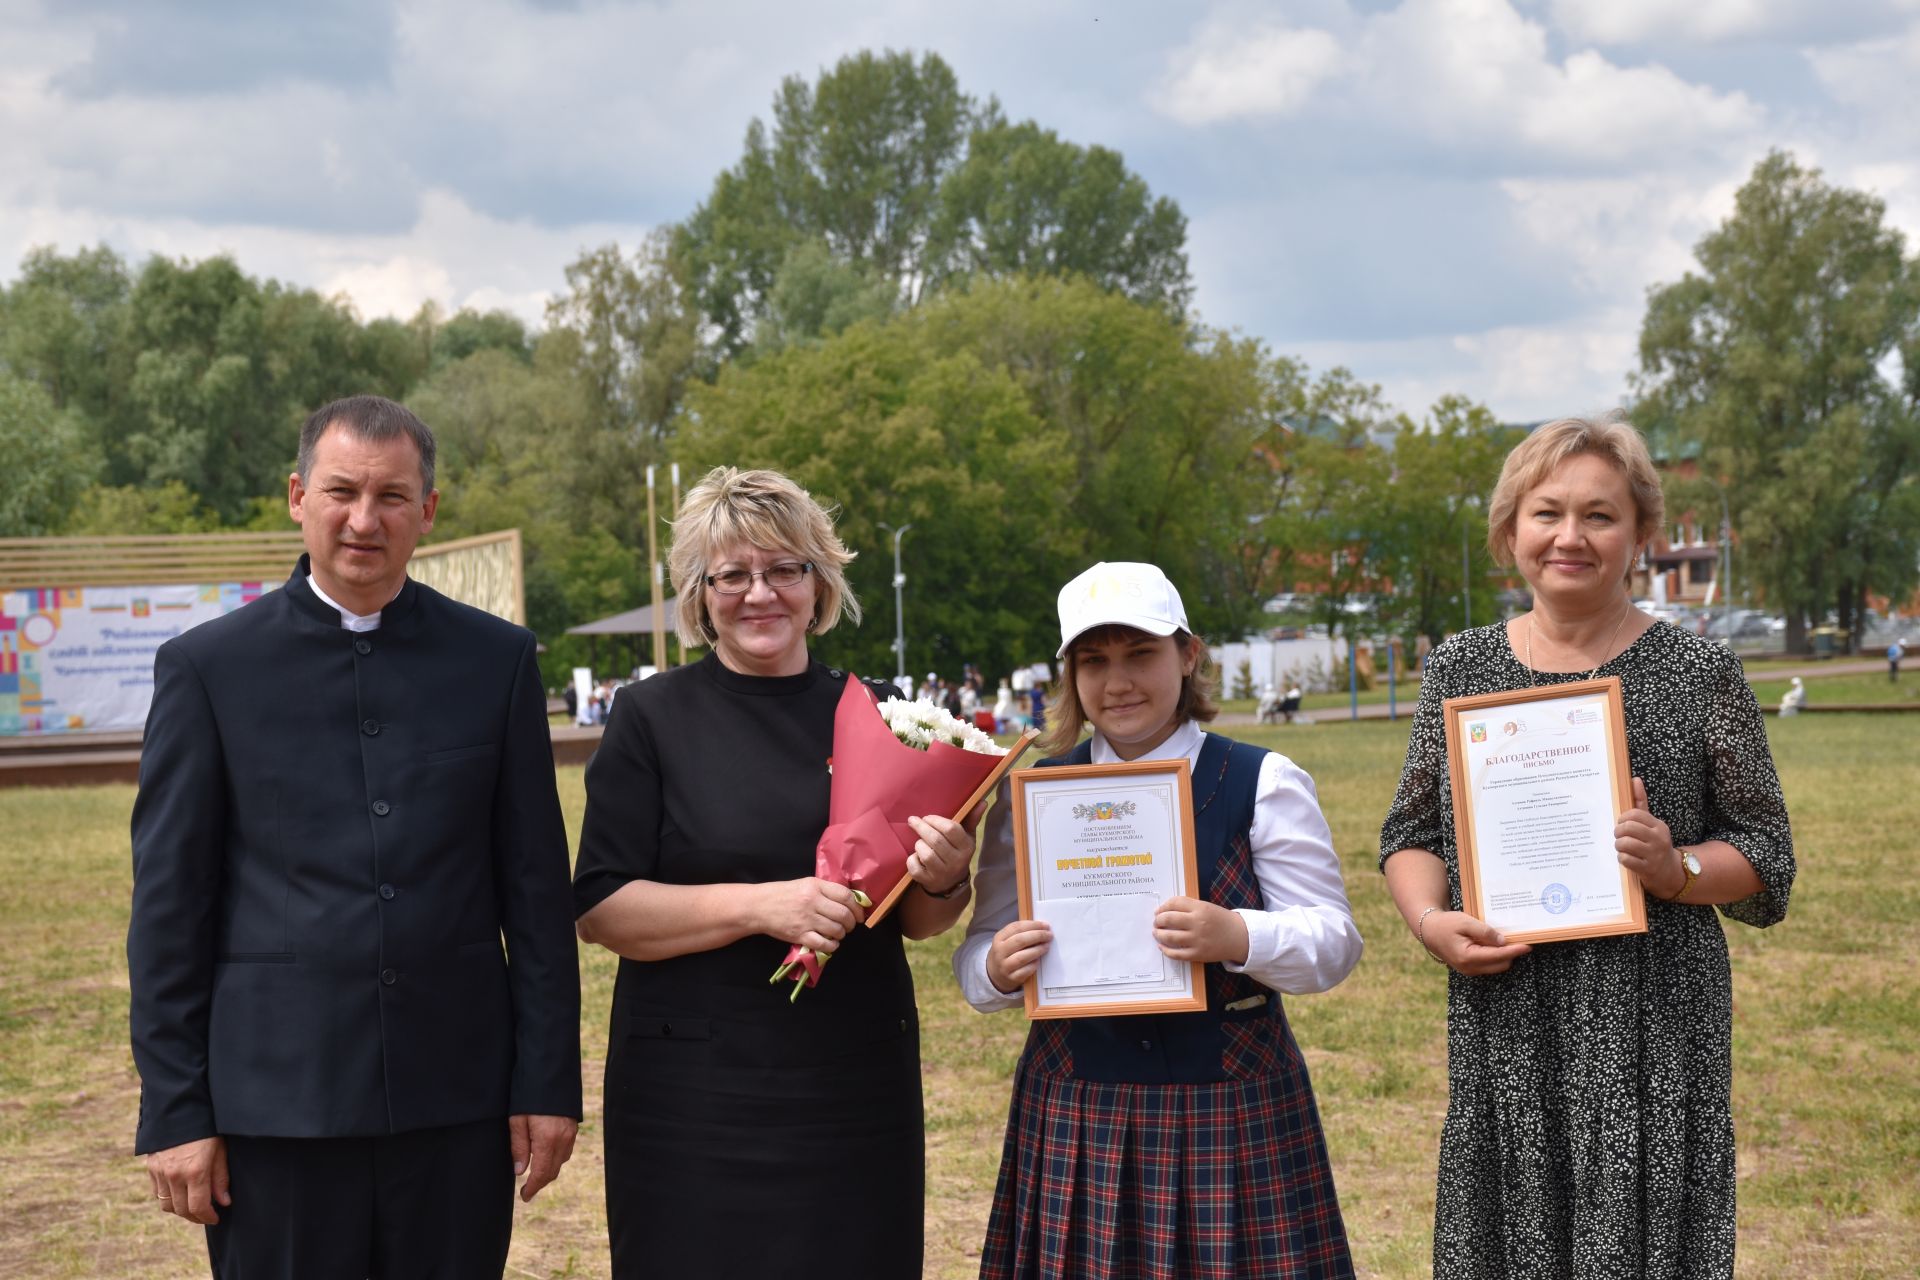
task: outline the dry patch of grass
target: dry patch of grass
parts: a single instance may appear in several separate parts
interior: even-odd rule
[[[1792,810],[1802,871],[1788,922],[1766,932],[1728,924],[1736,997],[1735,1085],[1741,1205],[1740,1276],[1887,1277],[1908,1276],[1920,1247],[1920,1093],[1911,1052],[1920,1036],[1920,890],[1909,865],[1920,812],[1906,717],[1801,717],[1769,726]],[[129,787],[0,793],[0,1166],[0,1277],[186,1277],[206,1274],[200,1234],[153,1209],[130,1147],[137,1088],[125,1042]],[[1396,782],[1407,726],[1402,722],[1239,731],[1288,753],[1316,777],[1369,952],[1354,976],[1333,993],[1287,1003],[1313,1073],[1359,1270],[1371,1278],[1427,1275],[1434,1151],[1446,1095],[1443,976],[1405,934],[1375,869],[1377,827]],[[947,967],[960,932],[910,946],[921,1007],[928,1132],[927,1276],[972,1276],[998,1164],[1010,1077],[1026,1028],[1017,1012],[981,1017],[962,1002]],[[572,1164],[534,1206],[519,1206],[510,1276],[605,1277],[604,1180],[597,1121],[614,963],[604,952],[582,952],[588,1121]],[[580,769],[561,771],[562,799],[576,831],[583,800]]]

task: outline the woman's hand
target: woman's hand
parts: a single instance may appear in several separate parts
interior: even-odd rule
[[[865,912],[858,904],[850,887],[815,877],[772,882],[755,886],[761,896],[758,932],[825,954],[835,951],[841,939],[864,920]]]
[[[995,988],[1004,994],[1012,994],[1034,975],[1052,940],[1051,929],[1043,922],[1016,919],[997,932],[988,950],[986,966],[988,976]]]
[[[1171,898],[1157,908],[1154,920],[1153,937],[1163,954],[1178,961],[1212,963],[1227,961],[1243,964],[1248,957],[1249,939],[1245,921],[1237,912],[1183,895]]]
[[[928,815],[923,817],[908,817],[908,824],[919,837],[907,860],[907,871],[910,877],[926,891],[944,896],[951,894],[967,880],[975,845],[970,831],[960,823],[939,815]]]
[[[1491,926],[1463,912],[1455,911],[1436,911],[1425,916],[1424,926],[1419,935],[1430,953],[1454,970],[1466,976],[1482,976],[1507,971],[1516,959],[1529,953],[1532,947],[1524,943],[1506,943],[1502,934]]]
[[[1637,776],[1633,780],[1634,807],[1621,814],[1615,828],[1616,846],[1619,863],[1635,874],[1650,893],[1664,900],[1671,899],[1686,887],[1686,873],[1672,840],[1669,825],[1650,814],[1643,780]]]

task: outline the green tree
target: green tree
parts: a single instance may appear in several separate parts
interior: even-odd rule
[[[1248,460],[1231,492],[1235,508],[1243,514],[1244,528],[1232,564],[1236,594],[1256,605],[1280,592],[1311,593],[1316,620],[1337,630],[1354,630],[1362,619],[1345,608],[1354,595],[1371,590],[1379,577],[1366,551],[1376,512],[1374,496],[1385,491],[1391,479],[1391,461],[1378,442],[1399,425],[1375,385],[1360,382],[1345,368],[1334,368],[1314,378],[1300,361],[1282,357],[1264,365],[1260,427]]]
[[[548,685],[562,683],[571,667],[588,663],[589,644],[565,633],[567,627],[636,605],[645,597],[644,542],[615,530],[602,498],[580,491],[581,473],[571,445],[590,436],[589,401],[573,364],[539,357],[530,366],[500,348],[486,348],[439,370],[413,395],[411,407],[434,428],[443,453],[438,484],[443,493],[433,537],[436,542],[513,527],[522,530],[528,622],[547,649],[540,662]]]
[[[39,383],[57,409],[73,412],[100,451],[128,410],[126,395],[133,354],[127,340],[131,280],[124,262],[105,245],[65,256],[48,247],[31,250],[22,262],[19,280],[0,292],[0,370]]]
[[[909,658],[915,668],[954,671],[969,659],[992,671],[1042,659],[1054,649],[1054,599],[1061,583],[1096,559],[1147,559],[1162,564],[1181,586],[1198,629],[1232,633],[1249,604],[1222,591],[1219,563],[1242,535],[1241,512],[1219,500],[1224,484],[1245,464],[1260,422],[1259,356],[1253,345],[1222,338],[1199,341],[1175,318],[1079,280],[981,281],[884,322],[862,322],[831,338],[726,369],[712,387],[695,387],[674,455],[697,471],[715,463],[780,468],[842,511],[841,536],[860,553],[850,578],[879,625],[825,637],[822,650],[863,671],[890,671],[890,539],[884,526],[914,525],[905,542]]]
[[[1120,154],[1102,146],[1079,147],[1030,121],[1015,125],[994,119],[971,133],[966,158],[942,185],[939,211],[933,233],[934,261],[945,276],[983,274],[1083,275],[1137,300],[1184,308],[1192,292],[1184,248],[1186,219],[1172,199],[1153,197],[1144,180],[1127,170]]]
[[[624,540],[644,533],[644,467],[665,460],[666,445],[687,386],[707,372],[709,356],[678,270],[667,254],[665,233],[653,237],[630,257],[613,244],[588,252],[566,269],[568,291],[549,305],[548,328],[535,349],[535,369],[566,377],[579,401],[581,415],[569,419],[569,435],[547,443],[563,453],[573,468],[569,484],[577,500],[595,507],[601,522]]]
[[[695,307],[715,329],[717,353],[729,358],[760,342],[771,319],[825,314],[817,295],[827,283],[829,298],[862,297],[858,311],[872,314],[871,291],[911,308],[936,288],[962,284],[973,275],[1082,275],[1135,299],[1183,308],[1190,293],[1183,215],[1170,199],[1156,198],[1113,150],[1070,144],[1032,122],[1008,124],[992,99],[983,104],[961,91],[954,73],[937,55],[862,52],[844,59],[812,84],[789,76],[775,96],[772,128],[757,120],[749,126],[740,161],[717,177],[708,197],[673,234],[671,253]],[[794,339],[792,324],[773,323],[776,346]],[[783,301],[776,295],[798,270],[803,287]],[[837,279],[818,270],[818,254],[843,267]]]
[[[56,408],[50,395],[37,383],[0,372],[0,456],[7,460],[7,480],[0,488],[0,537],[46,536],[60,531],[76,499],[94,477],[95,465],[73,416]]]
[[[896,310],[897,294],[891,282],[876,278],[861,267],[834,258],[823,243],[806,240],[790,248],[775,279],[765,315],[757,329],[755,345],[743,354],[743,358],[778,351],[786,346],[837,334],[860,320],[883,319]]]
[[[1388,630],[1409,642],[1420,636],[1435,644],[1462,625],[1469,613],[1484,625],[1496,616],[1496,585],[1486,547],[1485,502],[1497,481],[1505,456],[1524,434],[1517,429],[1502,427],[1487,409],[1455,395],[1437,401],[1422,424],[1405,421],[1392,440],[1390,482],[1361,495],[1371,510],[1364,516],[1370,560],[1387,584],[1375,616]]]
[[[1784,152],[1764,158],[1737,195],[1734,214],[1695,248],[1699,270],[1651,291],[1640,340],[1639,419],[1669,454],[1696,445],[1703,472],[1725,486],[1745,581],[1756,582],[1769,602],[1787,614],[1789,648],[1804,651],[1806,626],[1831,609],[1854,634],[1869,590],[1902,597],[1914,586],[1920,530],[1920,422],[1911,361],[1905,361],[1907,385],[1896,384],[1885,372],[1894,353],[1920,354],[1920,266],[1906,256],[1902,235],[1884,224],[1884,204],[1872,195],[1828,185]]]
[[[788,253],[796,245],[818,240],[837,258],[899,285],[910,302],[934,273],[926,251],[942,182],[960,161],[978,106],[960,90],[952,70],[937,55],[863,51],[843,59],[811,86],[798,76],[786,78],[775,96],[772,135],[758,119],[749,125],[740,162],[717,177],[708,197],[675,233],[673,247],[702,313],[719,329],[721,351],[734,355],[749,343]]]
[[[199,496],[176,479],[154,486],[93,486],[80,494],[62,530],[63,534],[110,536],[176,534],[216,532],[223,528],[219,517],[200,500]],[[270,528],[283,529],[290,524],[283,499],[276,503],[278,519]]]

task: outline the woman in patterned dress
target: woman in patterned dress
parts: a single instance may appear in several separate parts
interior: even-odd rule
[[[1328,832],[1309,776],[1283,756],[1202,731],[1213,715],[1205,643],[1190,633],[1177,590],[1152,564],[1097,564],[1061,591],[1063,679],[1056,697],[1045,765],[1184,758],[1191,764],[1202,900],[1177,895],[1157,908],[1153,937],[1167,957],[1205,963],[1207,1011],[1034,1022],[1018,1069],[981,1269],[982,1277],[1185,1278],[1191,1280],[1350,1277],[1353,1273],[1311,1085],[1278,994],[1324,991],[1346,977],[1362,950]],[[1045,923],[1018,919],[1009,804],[991,810],[977,880],[979,904],[953,965],[969,1002],[983,1011],[1015,1006],[1052,938]],[[1075,746],[1088,719],[1094,736]]]
[[[1509,621],[1460,633],[1433,651],[1428,661],[1402,779],[1382,834],[1382,867],[1397,907],[1418,940],[1449,972],[1449,1107],[1440,1140],[1433,1270],[1443,1280],[1731,1277],[1733,1271],[1735,1155],[1731,1113],[1731,974],[1718,912],[1760,928],[1784,918],[1795,871],[1788,819],[1758,707],[1738,661],[1729,651],[1634,610],[1627,587],[1629,569],[1664,519],[1663,495],[1642,438],[1628,423],[1566,419],[1538,429],[1509,455],[1489,506],[1489,546],[1498,562],[1514,565],[1533,590],[1533,610]],[[1648,932],[1527,947],[1462,912],[1442,700],[1588,678],[1596,674],[1621,677],[1635,803],[1614,828],[1619,862],[1639,876],[1647,897]]]

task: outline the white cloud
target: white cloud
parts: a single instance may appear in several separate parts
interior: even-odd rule
[[[1505,421],[1524,422],[1601,411],[1623,404],[1628,394],[1627,373],[1635,366],[1639,312],[1617,308],[1599,310],[1546,326],[1505,326],[1482,331],[1389,342],[1303,344],[1297,349],[1316,369],[1343,363],[1369,381],[1380,385],[1387,402],[1417,417],[1444,395],[1461,393],[1487,405]]]
[[[1920,6],[1913,0],[1552,0],[1551,13],[1556,26],[1574,39],[1605,45],[1663,43],[1707,45],[1765,38],[1811,39],[1838,31],[1869,31],[1897,23]]]
[[[1875,118],[1914,131],[1920,131],[1920,55],[1920,21],[1899,35],[1867,41],[1809,49],[1805,56],[1825,91],[1836,101],[1863,111],[1871,110]]]
[[[1702,183],[1699,175],[1649,175],[1596,179],[1529,178],[1503,180],[1500,187],[1513,204],[1516,226],[1538,246],[1554,246],[1581,289],[1592,297],[1620,302],[1636,298],[1648,284],[1672,282],[1694,266],[1693,246],[1733,211],[1734,194],[1747,169],[1731,167],[1720,181]]]
[[[1170,71],[1155,97],[1155,106],[1184,124],[1201,125],[1237,117],[1287,114],[1305,103],[1322,83],[1339,71],[1344,57],[1337,39],[1326,31],[1267,26],[1246,33],[1225,22],[1214,22],[1204,29],[1191,45],[1172,54]]]
[[[1189,44],[1169,55],[1167,78],[1151,99],[1161,112],[1193,127],[1230,119],[1299,115],[1311,105],[1317,118],[1350,127],[1358,121],[1385,135],[1422,137],[1455,152],[1499,162],[1546,161],[1558,166],[1636,167],[1695,149],[1745,140],[1765,122],[1764,110],[1744,94],[1692,83],[1657,63],[1624,67],[1589,49],[1555,60],[1544,25],[1526,18],[1507,0],[1407,0],[1394,10],[1361,19],[1349,10],[1341,37],[1316,29],[1261,29],[1241,38],[1224,20],[1209,21]]]
[[[1557,165],[1645,166],[1693,149],[1743,138],[1763,123],[1764,112],[1741,92],[1724,93],[1688,82],[1661,65],[1619,66],[1594,51],[1577,52],[1557,63],[1550,54],[1545,28],[1523,17],[1505,0],[1409,0],[1398,9],[1370,21],[1364,37],[1369,96],[1391,109],[1409,128],[1471,150],[1512,151]]]

